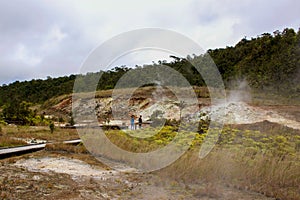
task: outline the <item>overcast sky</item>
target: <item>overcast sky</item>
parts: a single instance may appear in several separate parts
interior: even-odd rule
[[[139,0],[37,0],[0,0],[0,85],[10,83],[16,80],[27,80],[41,78],[62,76],[78,73],[81,65],[92,50],[103,42],[120,33],[140,28],[147,28],[152,27],[172,30],[185,35],[195,41],[205,49],[223,47],[235,45],[240,40],[246,36],[250,38],[266,32],[272,32],[276,30],[282,30],[287,27],[294,28],[297,32],[300,25],[300,0],[169,0],[153,0],[149,1]],[[143,54],[139,55],[134,60],[126,59],[121,60],[117,63],[129,65],[149,63],[153,60],[164,59],[169,55],[156,54],[154,52],[151,56]]]

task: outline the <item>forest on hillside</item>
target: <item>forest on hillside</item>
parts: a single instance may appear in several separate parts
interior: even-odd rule
[[[137,66],[133,68],[125,66],[116,67],[107,71],[102,71],[95,73],[90,73],[83,75],[73,75],[56,78],[49,77],[44,80],[39,79],[35,80],[21,82],[17,81],[8,85],[2,85],[0,88],[0,106],[17,105],[24,101],[34,104],[40,104],[51,98],[61,95],[72,93],[75,79],[82,82],[82,87],[82,91],[92,91],[96,88],[91,83],[97,83],[97,89],[102,90],[114,88],[119,79],[127,72],[131,70],[139,70],[139,73],[145,73],[152,68],[162,64],[166,65],[176,70],[181,74],[189,81],[191,85],[201,86],[205,86],[205,82],[199,75],[195,76],[196,68],[190,63],[199,64],[200,66],[211,65],[208,61],[210,56],[220,72],[226,87],[230,87],[230,82],[234,80],[245,79],[247,80],[252,89],[262,90],[268,92],[284,95],[291,98],[298,97],[300,93],[300,28],[297,33],[292,29],[287,28],[282,31],[276,31],[272,34],[268,33],[264,33],[256,37],[250,39],[244,38],[233,47],[220,48],[215,50],[209,49],[204,55],[192,55],[185,58],[179,58],[174,56],[170,56],[174,60],[170,62],[160,61],[151,65]],[[102,78],[98,81],[100,74]],[[77,88],[79,92],[81,89]]]

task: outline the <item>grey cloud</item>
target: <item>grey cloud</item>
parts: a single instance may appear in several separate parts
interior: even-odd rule
[[[197,17],[199,23],[202,23],[209,26],[211,22],[217,21],[226,18],[236,19],[238,22],[232,25],[232,37],[237,37],[235,38],[240,39],[245,36],[251,37],[255,37],[259,34],[266,32],[272,32],[278,29],[282,29],[288,27],[295,28],[299,28],[296,26],[300,26],[300,1],[296,0],[276,0],[272,1],[256,0],[225,0],[221,1],[215,0],[211,0],[211,3],[209,4],[205,1],[199,1],[195,0],[190,4],[194,6],[193,9],[195,17]]]
[[[121,32],[138,28],[153,27],[170,29],[187,35],[198,42],[204,40],[210,42],[206,47],[211,48],[229,45],[245,36],[255,36],[264,32],[269,32],[286,27],[298,28],[300,17],[299,11],[300,4],[299,0],[277,0],[271,1],[249,0],[242,1],[234,0],[210,0],[164,1],[154,0],[150,2],[132,1],[130,6],[123,2],[117,1],[76,1],[16,0],[1,0],[0,6],[0,84],[9,82],[19,79],[44,78],[49,75],[54,76],[68,75],[79,71],[80,66],[92,49],[102,42]],[[66,35],[62,38],[54,39],[49,36],[56,26],[58,34]],[[115,6],[121,4],[120,8]],[[133,40],[128,42],[137,42]]]
[[[0,45],[0,84],[10,82],[19,79],[44,78],[49,75],[54,76],[59,76],[73,73],[77,71],[73,69],[79,67],[82,60],[83,55],[87,54],[91,47],[85,43],[85,39],[80,37],[80,31],[73,19],[68,16],[60,10],[57,10],[41,1],[28,0],[24,3],[24,1],[0,1]],[[67,35],[59,44],[53,46],[54,40],[47,38],[56,25],[63,33]],[[20,47],[24,47],[25,58],[32,59],[38,58],[42,61],[35,66],[33,66],[16,56]],[[46,49],[45,44],[54,48],[52,49]]]

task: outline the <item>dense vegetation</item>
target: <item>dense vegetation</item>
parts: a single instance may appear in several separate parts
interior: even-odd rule
[[[189,56],[186,58],[180,58],[173,56],[169,56],[174,59],[172,62],[160,61],[151,65],[137,66],[133,69],[129,68],[125,66],[117,67],[111,70],[94,73],[89,73],[85,75],[73,75],[56,78],[49,77],[45,80],[34,80],[21,82],[17,81],[8,85],[4,85],[0,87],[0,107],[5,105],[5,109],[20,110],[24,101],[36,104],[40,104],[51,98],[64,94],[72,93],[74,84],[76,78],[81,87],[77,87],[76,91],[92,91],[96,88],[100,90],[110,89],[114,88],[119,79],[127,72],[131,70],[136,70],[144,79],[155,68],[162,64],[169,66],[177,71],[181,74],[189,81],[191,85],[205,86],[205,83],[198,73],[195,67],[191,63],[204,68],[212,64],[208,56],[212,58],[219,70],[226,86],[229,87],[233,80],[246,79],[253,89],[262,90],[266,92],[281,94],[287,97],[299,97],[300,91],[300,85],[299,81],[300,75],[300,29],[297,33],[292,29],[285,29],[281,32],[275,30],[274,34],[265,33],[255,38],[249,39],[243,38],[236,46],[212,50],[208,50],[205,54]],[[9,120],[15,120],[17,113],[12,113],[16,116],[4,116]]]
[[[299,82],[300,74],[300,29],[297,34],[293,29],[285,29],[282,33],[275,31],[273,35],[265,33],[256,38],[252,38],[251,40],[243,39],[234,47],[228,47],[224,49],[209,50],[208,52],[211,56],[218,67],[222,75],[224,80],[228,81],[234,77],[245,77],[250,84],[255,88],[274,90],[277,92],[300,92],[300,86]]]
[[[199,159],[199,151],[208,134],[207,126],[200,126],[203,130],[203,134],[194,134],[185,128],[179,131],[177,126],[165,126],[157,128],[145,128],[141,130],[129,131],[110,130],[106,132],[107,137],[118,147],[130,152],[140,153],[143,152],[150,152],[160,148],[163,148],[172,141],[177,143],[177,149],[190,144],[186,139],[186,135],[195,135],[194,139],[190,147],[182,157],[169,166],[156,172],[162,177],[186,183],[201,183],[205,182],[218,185],[219,182],[242,189],[246,189],[258,192],[277,199],[299,199],[298,187],[300,182],[299,170],[300,142],[299,130],[295,130],[279,125],[267,122],[261,122],[248,129],[235,127],[231,125],[224,126],[215,147],[209,155],[203,159]],[[99,138],[93,134],[86,132],[80,136],[88,141],[96,145],[88,145],[90,152],[97,152]],[[263,132],[256,130],[257,126],[269,127],[267,131]],[[211,194],[216,196],[216,190],[209,191],[205,190],[203,195]],[[127,156],[121,155],[117,155],[118,159],[123,160]],[[135,137],[141,135],[146,138]],[[210,131],[219,131],[218,128]],[[174,139],[177,134],[178,139]],[[126,161],[130,162],[129,157]]]

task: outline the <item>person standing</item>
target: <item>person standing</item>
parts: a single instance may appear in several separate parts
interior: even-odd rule
[[[139,128],[140,130],[142,127],[142,116],[141,114],[138,120]]]
[[[134,116],[133,114],[131,117],[130,124],[131,122],[131,130],[134,130],[135,129],[134,124],[134,119],[135,121]]]

